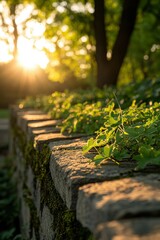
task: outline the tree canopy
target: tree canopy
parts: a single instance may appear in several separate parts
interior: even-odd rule
[[[17,6],[21,7],[27,4],[35,4],[34,10],[29,19],[45,25],[45,31],[42,36],[49,42],[49,47],[44,46],[44,50],[48,57],[49,61],[47,69],[50,79],[61,82],[69,80],[74,81],[76,80],[101,87],[108,85],[122,84],[126,82],[158,77],[159,73],[159,56],[160,52],[159,37],[160,39],[159,17],[160,9],[158,1],[142,0],[131,1],[92,0],[89,1],[85,0],[62,0],[57,1],[51,0],[47,1],[37,0],[28,1],[8,0],[6,3],[8,4],[12,21],[12,32],[7,31],[2,11],[0,15],[1,19],[0,23],[6,33],[13,35],[14,52],[12,49],[12,54],[16,56],[18,38],[20,33],[17,27],[16,14],[19,14]],[[26,27],[27,19],[23,24],[23,31]]]

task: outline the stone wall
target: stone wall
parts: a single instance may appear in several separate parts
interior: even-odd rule
[[[86,142],[88,137],[81,134],[72,134],[74,135],[61,134],[58,127],[59,121],[54,120],[40,111],[33,111],[29,109],[20,109],[16,107],[11,107],[11,122],[10,151],[14,157],[18,193],[20,208],[20,214],[21,230],[24,240],[36,239],[37,240],[50,240],[54,239],[59,240],[89,240],[93,239],[100,240],[104,240],[111,239],[116,240],[121,239],[125,240],[132,239],[160,239],[160,168],[151,166],[142,171],[135,171],[135,162],[124,162],[120,165],[110,162],[97,167],[90,161],[93,157],[93,153],[86,156],[82,155],[82,147]]]

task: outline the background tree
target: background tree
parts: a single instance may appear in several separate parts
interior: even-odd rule
[[[64,81],[68,81],[70,79],[73,83],[77,80],[80,84],[85,85],[89,82],[94,83],[96,69],[95,64],[95,40],[93,36],[94,31],[93,26],[93,9],[91,4],[74,3],[74,1],[67,2],[65,1],[51,1],[43,2],[37,1],[38,7],[45,13],[46,23],[46,37],[52,41],[52,46],[53,52],[47,51],[50,61],[47,69],[49,73],[50,78],[54,80]]]
[[[144,0],[146,1],[142,1],[138,12],[137,21],[128,52],[123,66],[121,70],[120,78],[121,80],[123,75],[123,81],[127,82],[132,79],[134,81],[140,80],[144,80],[147,78],[153,79],[154,78],[158,78],[160,74],[159,63],[160,65],[160,22],[159,18],[160,12],[160,6],[158,1]]]
[[[160,52],[159,41],[159,17],[160,9],[158,1],[142,0],[130,1],[124,0],[123,2],[119,0],[114,1],[108,0],[80,0],[65,0],[50,0],[46,1],[38,0],[28,1],[28,3],[34,2],[40,10],[24,22],[23,27],[23,34],[25,34],[25,28],[26,22],[35,20],[44,23],[46,28],[45,35],[48,39],[48,47],[44,47],[49,57],[48,71],[50,79],[62,82],[64,81],[71,86],[71,84],[77,81],[82,85],[96,85],[101,88],[105,85],[115,85],[134,80],[141,80],[150,77],[157,77],[159,73],[159,56]],[[8,1],[10,5],[10,14],[14,15],[18,13],[18,7],[14,10],[13,6],[17,0]],[[13,28],[13,21],[12,23],[12,35],[19,35],[19,26]]]
[[[111,13],[107,11],[108,5],[113,4],[111,1],[100,0],[102,1],[95,0],[93,1],[50,1],[50,6],[55,7],[55,12],[59,12],[54,19],[55,22],[59,22],[61,24],[66,21],[67,22],[69,26],[69,30],[73,29],[77,31],[77,36],[83,33],[91,39],[94,34],[95,38],[92,42],[96,47],[96,53],[95,51],[97,66],[97,81],[96,85],[99,87],[103,87],[105,85],[116,85],[117,83],[119,73],[129,46],[130,40],[134,27],[136,19],[137,10],[139,5],[140,0],[130,1],[124,0],[122,5],[117,0],[119,9],[122,9],[122,13],[118,23],[119,25],[117,36],[114,40],[116,40],[112,47],[112,49],[108,49],[109,45],[107,26],[107,14]],[[49,6],[49,1],[47,4],[42,1],[36,1],[39,7],[46,11],[52,9]],[[90,10],[87,15],[85,11],[81,10],[86,8],[87,4],[90,4]],[[108,57],[108,50],[110,53],[110,57]],[[66,20],[69,17],[72,21]],[[90,32],[86,30],[89,28]],[[95,30],[93,34],[93,29]]]
[[[113,46],[111,55],[110,59],[107,59],[107,40],[105,28],[105,1],[103,0],[102,1],[94,0],[95,8],[95,12],[94,16],[95,26],[96,49],[97,67],[97,86],[101,88],[105,85],[116,85],[117,83],[119,73],[129,45],[130,40],[134,27],[136,19],[137,11],[139,4],[140,0],[131,1],[125,0],[123,2],[121,20],[120,18],[119,29],[115,42]]]

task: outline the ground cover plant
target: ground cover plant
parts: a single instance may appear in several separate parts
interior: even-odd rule
[[[93,160],[96,164],[106,161],[113,161],[118,164],[125,160],[136,161],[138,168],[143,168],[149,164],[153,164],[160,165],[160,150],[159,148],[160,142],[159,138],[160,134],[160,106],[159,102],[160,88],[160,79],[155,80],[147,80],[143,82],[133,83],[122,88],[117,89],[111,88],[101,90],[97,89],[73,92],[73,93],[67,91],[62,93],[56,92],[49,96],[40,97],[35,99],[30,98],[20,103],[20,107],[32,107],[39,108],[48,113],[55,119],[63,119],[61,125],[61,132],[81,132],[87,134],[94,134],[94,136],[89,139],[83,149],[83,153],[85,154],[90,151],[94,151],[95,153]]]
[[[133,102],[131,106],[125,110],[112,108],[105,120],[104,125],[95,133],[97,134],[95,138],[90,138],[83,150],[84,154],[85,153],[94,148],[96,155],[93,160],[97,164],[105,160],[111,160],[119,164],[123,159],[137,160],[137,168],[144,168],[148,164],[155,164],[160,165],[160,148],[159,150],[160,140],[160,104],[155,102],[152,106],[146,107],[145,103],[140,105],[139,107]]]

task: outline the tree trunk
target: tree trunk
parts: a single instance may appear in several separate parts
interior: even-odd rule
[[[96,47],[97,69],[97,86],[101,88],[105,85],[116,85],[117,83],[119,73],[129,45],[130,40],[134,27],[136,19],[137,11],[140,0],[136,0],[132,1],[124,0],[122,13],[120,21],[119,31],[114,45],[112,51],[112,55],[111,60],[107,60],[106,54],[107,52],[107,47],[105,25],[105,7],[104,0],[98,1],[99,0],[94,0],[95,6],[95,29]]]
[[[95,33],[96,45],[96,52],[97,70],[97,85],[98,87],[102,87],[104,85],[106,77],[106,65],[107,61],[106,57],[107,51],[107,40],[105,28],[105,5],[104,1],[106,0],[94,0],[95,9],[94,16]]]

